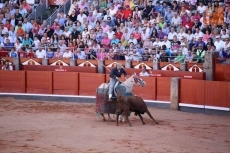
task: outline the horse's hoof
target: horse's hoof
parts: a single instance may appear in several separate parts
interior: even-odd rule
[[[129,126],[131,127],[133,125],[130,124]]]
[[[142,124],[145,125],[145,123]]]
[[[158,124],[160,123],[156,122],[154,123]]]

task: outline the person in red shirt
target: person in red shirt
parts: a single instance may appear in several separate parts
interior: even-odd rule
[[[118,19],[122,20],[123,18],[122,6],[121,8],[120,6],[116,14],[115,15],[116,19]]]
[[[120,28],[117,28],[117,30],[115,34],[117,39],[121,40],[121,38],[123,34],[120,30]]]
[[[127,21],[128,17],[131,17],[132,15],[132,10],[131,10],[129,5],[126,5],[126,8],[122,11],[123,15],[123,20]]]
[[[12,26],[10,23],[10,21],[11,20],[7,19],[5,25],[5,26],[9,31]]]
[[[191,20],[190,17],[186,17],[186,21],[182,23],[183,27],[185,27],[187,29],[192,29],[192,28],[194,24]]]

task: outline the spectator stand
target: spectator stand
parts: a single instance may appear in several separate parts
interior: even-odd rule
[[[17,51],[20,58],[31,58],[35,57],[38,48],[43,48],[39,56],[45,66],[48,61],[44,58],[49,51],[52,54],[57,54],[58,47],[63,54],[68,50],[73,53],[80,52],[88,55],[89,51],[92,51],[94,56],[103,61],[110,60],[124,60],[127,68],[135,67],[137,65],[130,65],[136,62],[152,63],[148,65],[153,69],[180,70],[186,70],[199,71],[209,68],[209,66],[201,67],[206,57],[206,53],[218,53],[220,58],[228,58],[230,45],[229,41],[230,19],[230,13],[222,10],[228,10],[228,1],[221,3],[216,1],[213,3],[209,2],[197,1],[197,3],[192,3],[192,1],[175,1],[171,3],[168,1],[158,2],[160,1],[122,1],[116,0],[103,3],[104,1],[89,1],[79,0],[81,1],[74,1],[70,5],[71,1],[62,1],[62,5],[60,5],[48,19],[45,23],[41,23],[24,21],[25,23],[18,22],[13,29],[6,20],[9,16],[3,9],[3,13],[1,29],[1,44],[5,47],[14,44],[16,53]],[[85,59],[72,56],[70,62],[70,66],[79,65],[73,60],[78,59]],[[2,56],[11,56],[6,54],[7,48],[2,49]],[[16,18],[20,19],[22,17],[16,13]],[[100,8],[99,4],[103,4],[104,9]],[[86,61],[92,58],[87,56]],[[110,56],[103,56],[103,54],[109,54]],[[10,43],[5,43],[8,38]],[[14,21],[13,16],[10,22]],[[24,17],[25,13],[21,11]],[[192,66],[196,64],[195,68]],[[137,56],[133,55],[140,54]]]

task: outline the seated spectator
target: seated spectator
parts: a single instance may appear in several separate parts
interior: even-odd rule
[[[202,44],[198,44],[200,45],[198,46],[196,51],[197,55],[200,59],[204,59],[205,53],[205,51]]]
[[[27,56],[25,57],[31,58],[35,58],[35,54],[33,49],[31,48],[33,47],[28,47],[27,52]]]
[[[114,33],[110,43],[112,45],[113,44],[117,45],[119,43],[119,39],[117,39],[115,34]]]
[[[14,49],[14,44],[9,41],[11,40],[7,39],[6,38],[6,43],[4,43],[4,46],[7,51],[10,51],[13,47]]]
[[[46,58],[48,58],[49,59],[54,57],[54,53],[51,48],[48,48],[48,51],[46,53]]]
[[[150,52],[150,61],[158,62],[160,58],[160,56],[156,50],[157,49],[152,49]]]
[[[12,72],[13,68],[12,65],[11,65],[9,60],[6,60],[4,65],[2,66],[2,70],[11,70]]]
[[[24,5],[20,5],[19,8],[19,12],[22,16],[23,18],[26,17],[26,16],[28,12],[27,11],[23,6]]]
[[[184,63],[185,61],[185,55],[183,55],[181,49],[180,51],[179,49],[178,54],[174,60],[174,63]]]
[[[26,34],[25,34],[24,38],[22,40],[22,44],[24,47],[28,45],[29,46],[31,47],[33,43],[33,40],[30,38],[28,33]]]
[[[38,49],[35,54],[36,56],[36,58],[45,58],[46,56],[46,51],[44,49],[43,50],[41,46],[39,46]]]
[[[142,73],[141,71],[139,75],[142,76],[149,76],[149,74],[146,69],[146,66],[142,66]]]
[[[81,51],[79,47],[77,50],[77,55],[78,59],[86,59],[87,56],[84,51]]]
[[[191,61],[188,62],[192,63],[202,63],[202,59],[198,56],[196,52],[193,52],[193,57]]]
[[[12,48],[9,54],[9,57],[16,58],[18,58],[18,54],[14,48]]]
[[[150,37],[149,37],[144,41],[143,46],[143,48],[153,48],[153,44],[151,40],[150,41]]]
[[[71,49],[66,49],[66,50],[63,55],[63,58],[69,58],[67,59],[73,58],[73,53],[69,50]]]
[[[160,62],[170,62],[170,55],[166,52],[167,51],[163,49],[162,51],[161,49]]]
[[[130,53],[131,57],[131,60],[134,61],[138,62],[142,60],[141,54],[140,53],[135,50],[137,49],[135,49]]]
[[[190,62],[191,63],[193,59],[193,54],[194,53],[196,54],[196,52],[193,52],[193,53],[191,52],[193,51],[189,50],[187,55],[185,57],[185,62]]]
[[[108,34],[106,33],[105,32],[104,37],[101,42],[102,47],[106,49],[109,49],[110,48],[110,44],[111,40],[108,38]]]
[[[224,43],[220,38],[220,36],[216,36],[216,40],[214,44],[216,48],[216,52],[217,50],[218,52],[222,51],[224,47]]]
[[[60,48],[57,48],[57,50],[54,55],[54,59],[55,58],[59,59],[63,57],[63,54],[60,50]]]

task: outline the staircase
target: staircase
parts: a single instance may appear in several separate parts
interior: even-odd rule
[[[59,9],[59,6],[51,6],[45,10],[41,15],[39,18],[39,22],[42,23],[48,19],[55,11]]]
[[[48,17],[45,22],[45,25],[52,25],[53,21],[57,18],[57,14],[61,12],[64,12],[64,14],[67,14],[70,8],[71,4],[71,0],[66,1],[63,5],[58,6],[60,7],[53,10],[55,11],[50,15]],[[42,20],[44,21],[44,17]],[[47,17],[46,14],[45,17]]]

